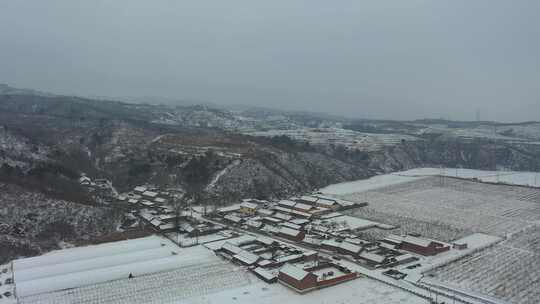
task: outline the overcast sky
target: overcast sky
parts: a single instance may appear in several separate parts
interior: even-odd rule
[[[66,94],[89,96],[151,96],[208,101],[218,104],[244,104],[285,109],[324,112],[363,118],[411,119],[426,117],[475,120],[475,110],[480,109],[481,119],[505,121],[540,120],[540,0],[403,0],[385,1],[270,0],[186,1],[181,0],[39,1],[0,0],[0,83]]]

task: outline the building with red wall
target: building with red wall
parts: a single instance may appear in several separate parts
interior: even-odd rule
[[[297,267],[290,264],[287,264],[281,268],[278,275],[278,281],[284,285],[291,288],[300,293],[304,293],[317,288],[317,276],[314,274]]]

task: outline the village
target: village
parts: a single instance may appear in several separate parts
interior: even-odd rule
[[[220,208],[212,208],[197,206],[179,206],[174,204],[180,194],[148,185],[141,185],[117,197],[117,203],[125,205],[128,210],[127,217],[132,219],[125,228],[142,227],[167,238],[181,247],[202,245],[230,263],[243,266],[263,281],[270,284],[278,282],[300,294],[355,279],[361,276],[359,272],[346,266],[343,262],[347,261],[365,269],[378,272],[394,280],[404,279],[408,274],[421,266],[425,257],[432,257],[447,251],[461,251],[467,249],[468,244],[464,242],[447,243],[425,238],[420,235],[394,235],[375,241],[363,240],[358,236],[359,232],[371,229],[394,230],[394,226],[346,215],[348,211],[368,206],[369,202],[355,203],[317,193],[275,201],[245,199],[236,204]]]
[[[61,250],[42,256],[16,260],[2,267],[0,277],[3,284],[0,288],[5,303],[17,299],[21,303],[35,303],[50,302],[67,303],[97,296],[99,289],[106,288],[109,297],[144,303],[152,292],[146,286],[152,283],[167,291],[162,294],[174,300],[196,295],[219,294],[227,291],[226,287],[245,296],[245,301],[250,303],[246,287],[253,298],[269,290],[268,303],[276,303],[286,295],[300,302],[324,295],[348,303],[354,303],[355,292],[341,293],[346,288],[376,284],[377,288],[390,288],[382,294],[365,294],[378,300],[385,299],[392,303],[499,303],[490,298],[457,291],[442,284],[432,277],[443,267],[494,246],[505,239],[494,227],[492,233],[488,234],[477,231],[450,238],[443,233],[440,239],[433,236],[439,234],[423,235],[419,229],[403,229],[412,226],[363,217],[364,210],[383,205],[376,193],[386,193],[391,189],[399,189],[399,194],[442,186],[438,178],[410,178],[389,176],[387,180],[396,186],[375,180],[378,188],[373,192],[341,196],[327,193],[344,190],[343,186],[279,200],[244,199],[235,204],[219,207],[187,204],[182,199],[183,193],[174,189],[163,189],[149,184],[137,186],[125,193],[116,193],[107,180],[93,181],[83,177],[80,182],[107,192],[112,197],[108,203],[124,211],[124,220],[119,230],[127,235],[133,230],[135,236],[115,242]],[[130,298],[123,290],[133,285],[135,298]],[[488,186],[476,183],[476,187],[482,190]],[[205,280],[203,290],[194,291]],[[391,301],[385,297],[386,292],[393,295]],[[65,293],[74,288],[80,293]],[[354,189],[363,189],[361,185],[354,184]],[[180,280],[184,276],[192,283]],[[373,187],[368,180],[365,187]],[[449,271],[448,277],[457,274]],[[451,182],[445,181],[443,189]],[[531,196],[524,192],[524,198]]]

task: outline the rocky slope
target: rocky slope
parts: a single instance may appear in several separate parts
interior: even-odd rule
[[[119,224],[121,213],[111,208],[89,206],[52,198],[42,193],[33,191],[11,184],[0,183],[0,191],[1,195],[0,202],[0,264],[8,260],[21,255],[25,256],[34,255],[54,249],[60,248],[65,242],[72,243],[91,239],[114,232]]]

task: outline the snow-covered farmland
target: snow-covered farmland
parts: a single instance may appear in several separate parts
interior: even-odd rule
[[[450,177],[455,177],[465,179],[477,179],[481,181],[493,183],[504,183],[510,185],[516,185],[540,187],[540,173],[534,172],[496,171],[490,171],[467,169],[443,168],[420,168],[383,175],[379,175],[366,179],[330,185],[319,190],[325,194],[336,195],[341,195],[366,191],[417,180],[427,177],[440,175]],[[531,189],[527,191],[533,198],[535,193],[537,201],[540,202],[540,189]]]
[[[326,194],[333,195],[341,195],[345,194],[361,192],[376,189],[382,187],[417,180],[423,177],[407,176],[403,176],[396,174],[386,174],[384,175],[379,175],[371,177],[371,178],[354,181],[335,184],[322,188],[319,191]]]
[[[536,226],[528,229],[503,242],[442,267],[436,269],[429,274],[434,277],[428,280],[436,285],[441,285],[451,287],[457,290],[471,291],[517,304],[535,304],[540,302],[540,268],[538,264],[540,260],[540,227]]]
[[[239,288],[232,289],[202,297],[197,297],[186,300],[186,303],[193,304],[217,304],[226,303],[249,304],[253,303],[266,304],[292,303],[299,304],[325,304],[329,303],[352,304],[371,304],[375,303],[396,304],[428,304],[426,300],[404,291],[367,278],[363,277],[362,278],[337,285],[327,288],[318,290],[302,295],[299,294],[286,287],[279,284],[267,284],[259,282]]]
[[[427,176],[440,175],[470,179],[475,178],[485,182],[500,183],[504,183],[512,185],[518,185],[540,187],[540,173],[536,172],[503,171],[492,171],[456,168],[419,168],[406,171],[395,173],[395,175],[408,176]]]
[[[410,182],[381,187],[370,191],[350,194],[341,197],[348,200],[369,203],[368,207],[359,209],[352,214],[359,217],[394,225],[400,225],[403,232],[412,232],[423,233],[427,236],[445,241],[474,232],[481,232],[501,236],[507,236],[520,231],[540,220],[540,204],[515,198],[511,198],[496,191],[485,191],[484,187],[500,187],[496,185],[489,185],[451,178],[429,177]],[[444,229],[448,234],[444,235]]]
[[[360,218],[367,218],[371,220],[391,225],[396,227],[396,230],[380,229],[375,228],[364,230],[359,232],[359,236],[364,239],[375,241],[384,238],[390,234],[421,233],[423,236],[434,239],[447,242],[467,235],[471,233],[471,231],[464,229],[456,228],[444,223],[427,220],[420,220],[408,216],[376,210],[375,208],[365,207],[355,210],[351,214]]]

